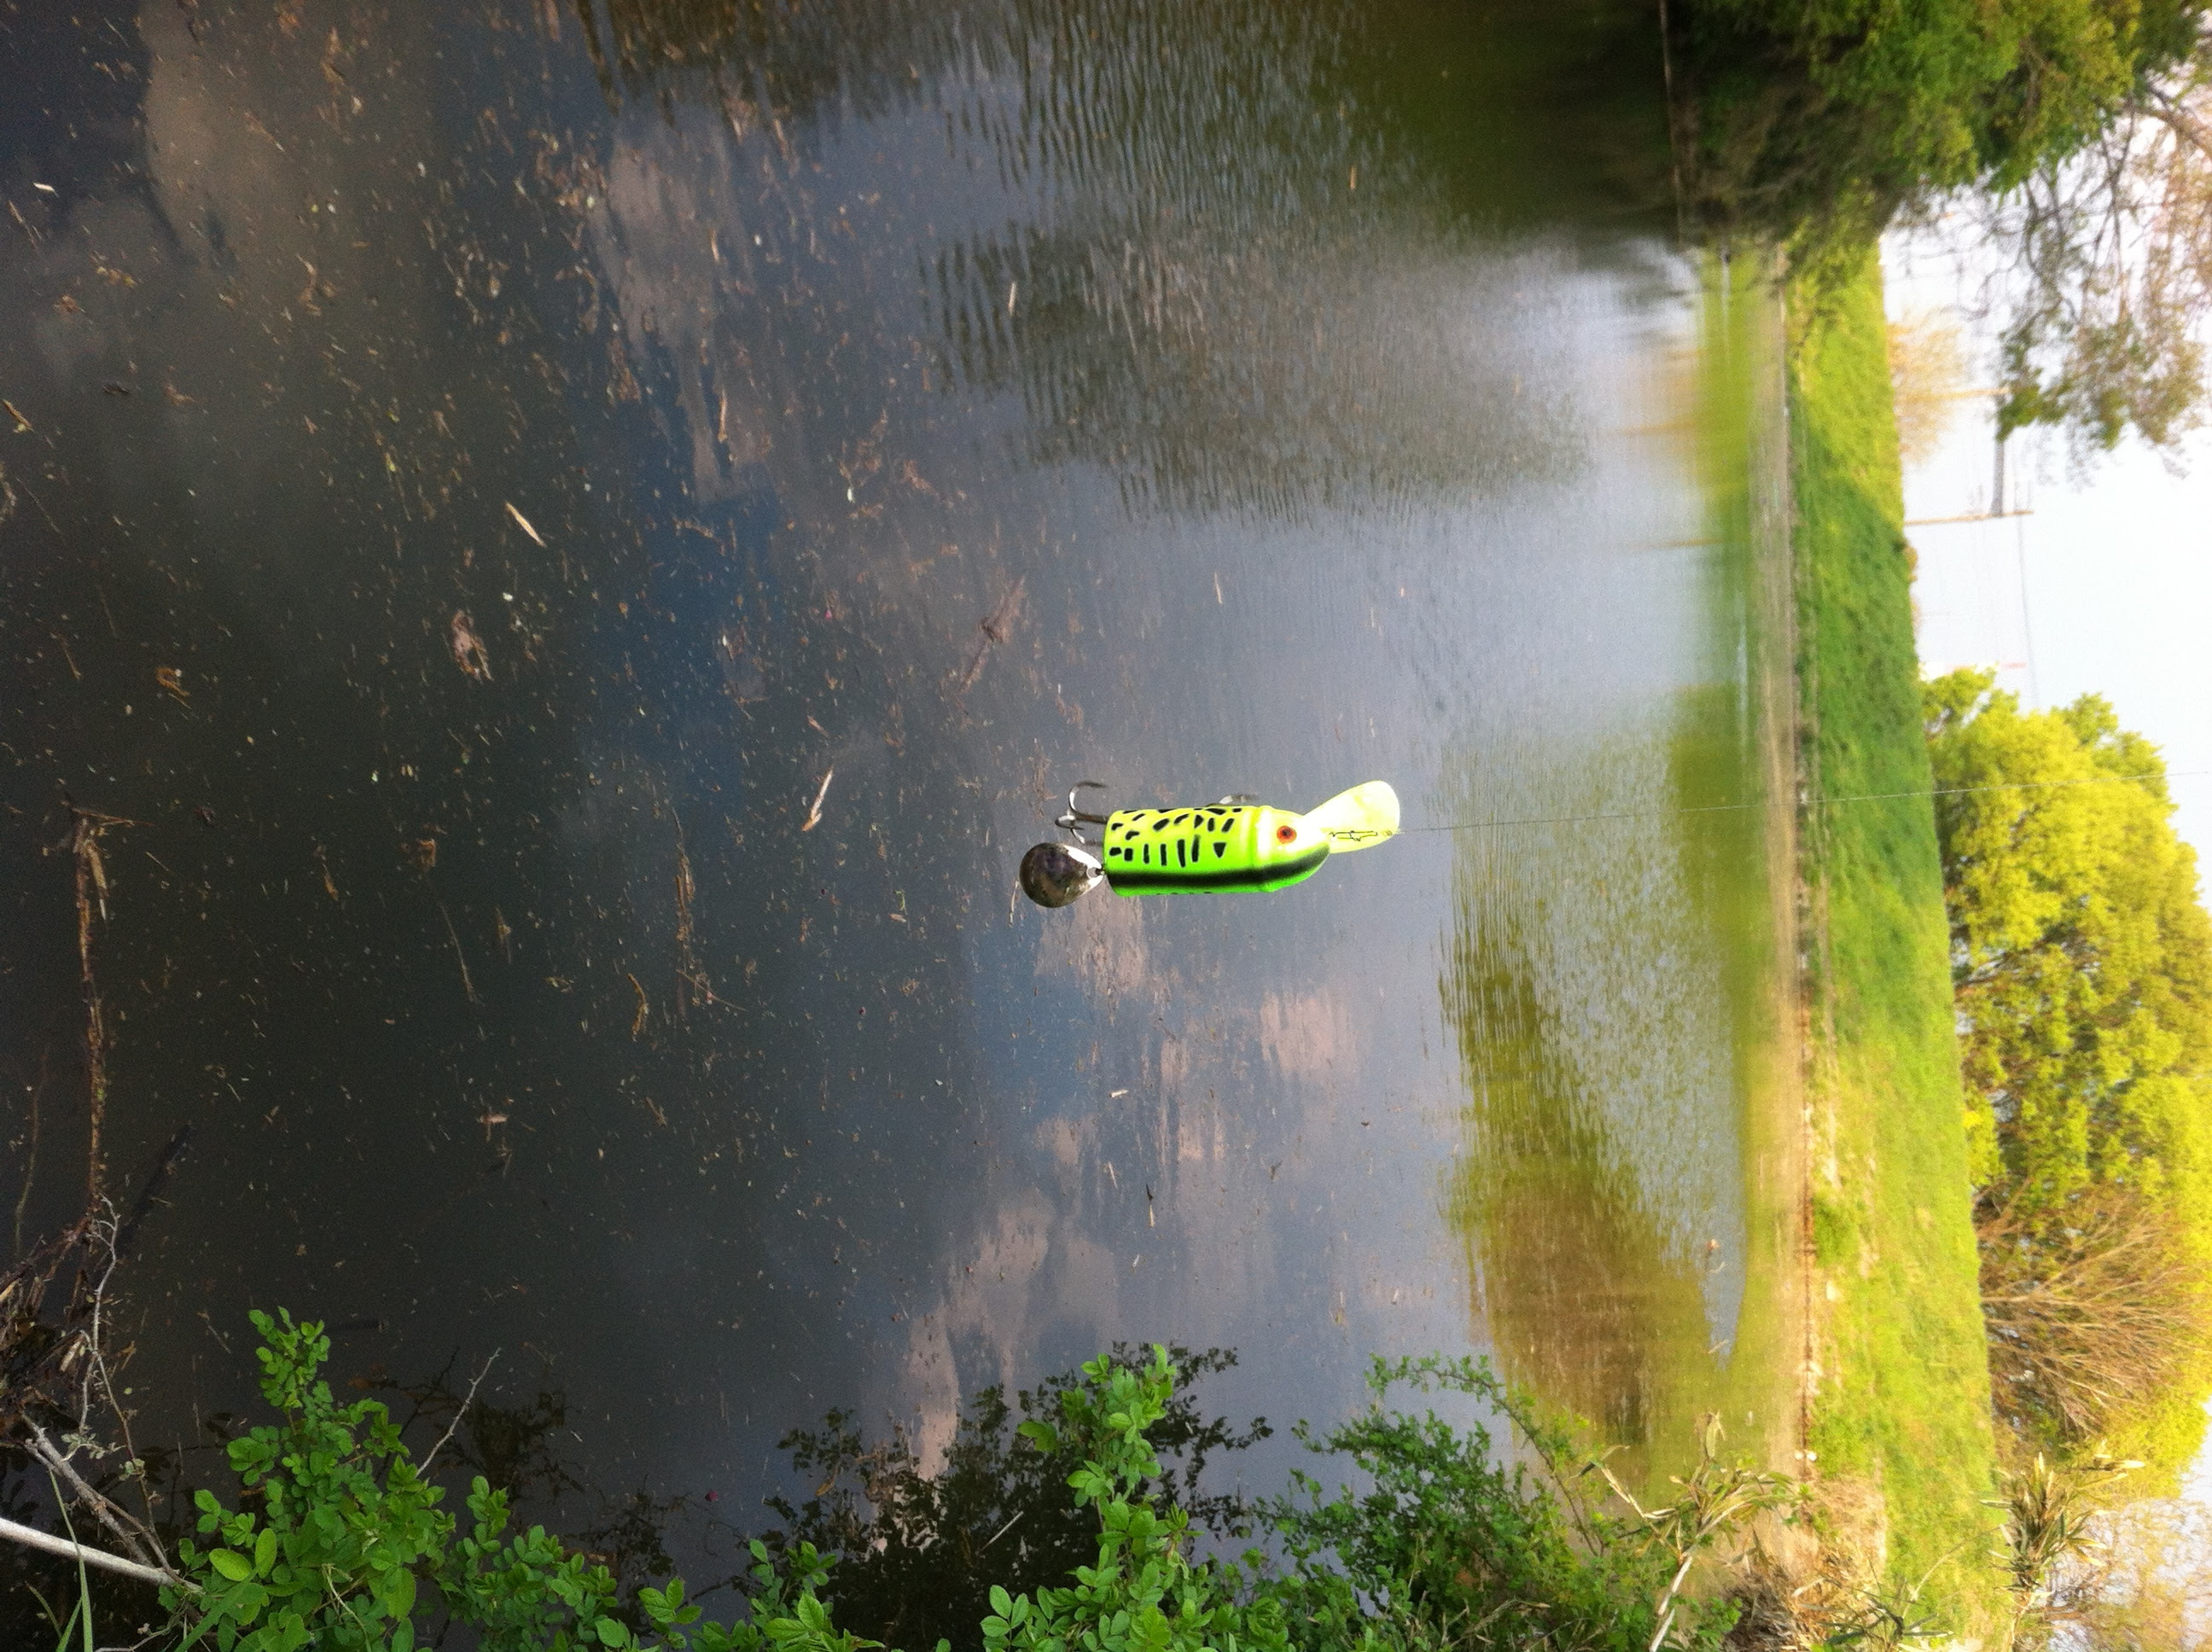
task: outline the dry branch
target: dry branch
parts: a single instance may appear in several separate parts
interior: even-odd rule
[[[198,1594],[198,1586],[173,1572],[114,1556],[1,1517],[0,1537],[37,1549],[155,1585],[166,1584]]]

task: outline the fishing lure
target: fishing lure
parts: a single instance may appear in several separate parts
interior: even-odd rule
[[[1397,834],[1401,820],[1398,797],[1386,782],[1358,785],[1302,815],[1233,794],[1212,805],[1176,808],[1119,810],[1103,817],[1078,809],[1075,792],[1103,783],[1085,780],[1069,793],[1068,809],[1054,823],[1073,835],[1074,841],[1039,843],[1025,853],[1019,868],[1020,888],[1037,904],[1051,908],[1068,905],[1103,880],[1118,896],[1264,891],[1286,887],[1312,876],[1330,856],[1364,848]],[[1100,843],[1089,843],[1083,834],[1086,824],[1102,829]]]

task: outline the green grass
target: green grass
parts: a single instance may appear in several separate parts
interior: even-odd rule
[[[1999,1578],[1990,1561],[1994,1455],[1937,842],[1930,800],[1923,797],[1810,808],[1802,835],[1814,1039],[1812,1246],[1818,1376],[1808,1431],[1820,1478],[1878,1491],[1892,1590],[1926,1582],[1923,1600],[1954,1628],[1974,1628],[1993,1606]],[[1927,792],[1932,782],[1920,717],[1901,486],[1878,262],[1871,254],[1845,279],[1792,288],[1790,354],[1803,771],[1816,796]]]

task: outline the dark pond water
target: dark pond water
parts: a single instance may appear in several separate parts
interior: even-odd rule
[[[128,1268],[134,1379],[149,1436],[188,1442],[246,1400],[245,1309],[282,1303],[337,1324],[338,1375],[501,1364],[486,1393],[566,1396],[564,1452],[581,1481],[749,1509],[783,1477],[775,1438],[836,1405],[903,1419],[927,1456],[980,1384],[1036,1380],[1121,1338],[1237,1348],[1209,1402],[1231,1413],[1340,1415],[1373,1351],[1487,1350],[1630,1442],[1662,1442],[1715,1402],[1771,1448],[1788,1416],[1784,844],[1759,801],[1777,788],[1773,315],[1756,281],[1674,250],[1656,29],[1636,6],[1092,3],[327,6],[148,0],[142,9],[0,23],[28,96],[0,115],[5,847],[0,1055],[11,1096],[3,1181],[23,1237],[75,1213],[88,1155],[69,807],[109,815],[92,958],[109,1026],[105,1185],[127,1198],[164,1142],[192,1133]],[[1291,808],[1386,778],[1417,830],[1279,895],[1030,908],[1012,873],[1077,779],[1130,805],[1254,793]],[[1279,1479],[1282,1438],[1242,1472]]]

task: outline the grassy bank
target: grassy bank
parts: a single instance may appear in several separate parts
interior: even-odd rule
[[[1810,807],[1801,834],[1812,1018],[1812,1295],[1815,1313],[1807,1433],[1820,1478],[1879,1539],[1891,1588],[1926,1582],[1923,1600],[1960,1626],[1981,1618],[1999,1584],[1990,1556],[1993,1459],[1985,1348],[1967,1194],[1966,1142],[1933,805],[1923,795]],[[1931,774],[1921,723],[1901,488],[1878,264],[1870,255],[1859,272],[1817,295],[1802,285],[1790,294],[1790,354],[1803,787],[1816,799],[1928,791]]]

